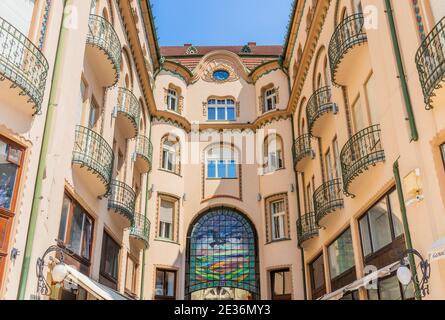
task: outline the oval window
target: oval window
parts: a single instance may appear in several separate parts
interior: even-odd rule
[[[213,78],[218,81],[224,81],[228,79],[230,75],[228,71],[224,70],[216,70],[213,74]]]

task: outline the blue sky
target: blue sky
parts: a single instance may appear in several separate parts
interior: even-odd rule
[[[255,42],[259,45],[283,45],[293,0],[151,0],[160,46],[182,45],[188,43],[195,45],[243,45],[249,42]]]

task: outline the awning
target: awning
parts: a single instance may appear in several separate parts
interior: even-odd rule
[[[370,283],[374,280],[385,277],[385,276],[389,275],[396,270],[401,262],[397,261],[383,268],[371,273],[364,277],[355,281],[352,283],[344,287],[326,295],[322,296],[319,300],[339,300],[348,292],[356,291],[362,287],[364,287]]]
[[[100,300],[131,300],[118,292],[106,286],[101,284],[85,275],[74,268],[72,266],[66,265],[67,271],[68,273],[67,278],[77,284],[83,288],[95,297]]]

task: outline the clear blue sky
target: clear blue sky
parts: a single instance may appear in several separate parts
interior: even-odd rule
[[[195,45],[243,45],[249,42],[255,42],[259,45],[283,45],[286,32],[286,27],[289,21],[293,0],[151,0],[160,46],[167,46],[182,45],[189,42]]]

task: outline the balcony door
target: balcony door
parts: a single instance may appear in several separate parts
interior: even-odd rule
[[[0,17],[6,20],[21,32],[25,35],[28,36],[32,19],[33,13],[34,8],[36,0],[0,0]]]

